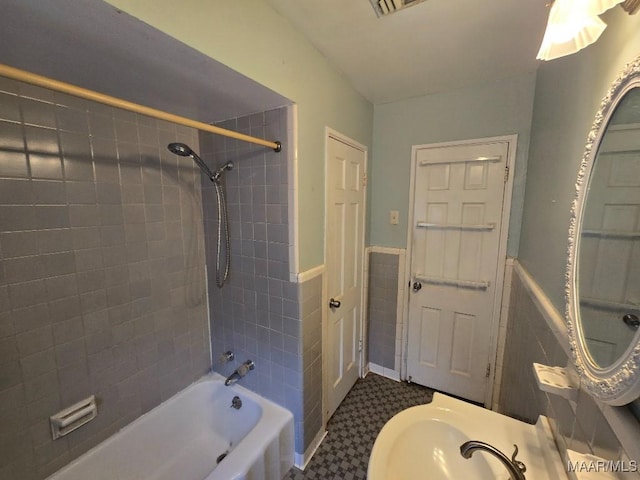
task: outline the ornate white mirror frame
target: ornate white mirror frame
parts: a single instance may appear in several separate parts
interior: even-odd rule
[[[640,88],[640,56],[627,66],[613,84],[602,102],[587,139],[586,146],[577,177],[575,197],[572,203],[568,243],[568,253],[565,290],[566,304],[566,314],[570,343],[574,362],[581,379],[582,386],[592,395],[605,403],[612,405],[624,405],[640,397],[640,331],[636,333],[632,343],[623,355],[609,366],[603,368],[596,364],[589,353],[580,319],[580,304],[578,284],[578,269],[580,242],[583,217],[591,176],[594,169],[599,147],[614,111],[627,92],[634,88]]]

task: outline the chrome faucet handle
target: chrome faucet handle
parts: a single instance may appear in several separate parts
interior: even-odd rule
[[[233,352],[229,350],[220,355],[218,362],[220,364],[224,364],[230,361],[234,360],[235,356]]]
[[[517,444],[514,444],[515,449],[512,455],[511,460],[514,465],[519,471],[523,473],[526,472],[526,465],[522,462],[516,459],[519,450]]]

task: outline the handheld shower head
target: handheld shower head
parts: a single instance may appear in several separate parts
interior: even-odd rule
[[[194,161],[199,167],[208,177],[212,181],[216,181],[219,176],[219,174],[216,176],[209,168],[199,156],[187,145],[183,143],[170,143],[167,147],[171,152],[177,155],[187,157],[191,157]]]
[[[183,143],[170,143],[167,147],[171,152],[177,155],[186,157],[194,154],[193,150],[187,145]]]
[[[167,145],[168,150],[177,155],[185,157],[190,157],[214,184],[216,196],[218,213],[217,232],[216,265],[216,284],[220,289],[226,280],[229,272],[230,264],[230,252],[231,248],[228,219],[224,189],[224,183],[221,178],[224,171],[229,170],[233,168],[233,162],[229,161],[217,169],[214,173],[196,153],[187,145],[183,143],[175,142]],[[225,262],[222,266],[222,238],[224,234],[226,246]]]

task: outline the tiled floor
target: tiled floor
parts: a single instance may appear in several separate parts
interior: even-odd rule
[[[386,422],[395,414],[409,407],[430,402],[433,394],[432,390],[415,384],[401,383],[370,373],[363,379],[359,379],[330,420],[327,427],[328,433],[305,470],[301,471],[294,467],[285,475],[285,480],[346,480],[365,479],[370,453],[377,435]]]

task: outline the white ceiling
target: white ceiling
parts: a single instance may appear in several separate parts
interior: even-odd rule
[[[454,89],[533,71],[537,68],[536,54],[542,39],[548,13],[547,0],[428,0],[385,17],[377,18],[369,0],[265,0],[297,27],[350,81],[359,92],[374,104],[384,103]]]
[[[378,20],[369,0],[266,0],[301,30],[368,100],[377,104],[463,87],[535,70],[537,63],[535,59],[546,21],[548,0],[428,0]],[[210,122],[270,109],[289,103],[286,99],[143,23],[99,0],[0,0],[3,5],[0,20],[0,62],[91,89],[199,120]]]

